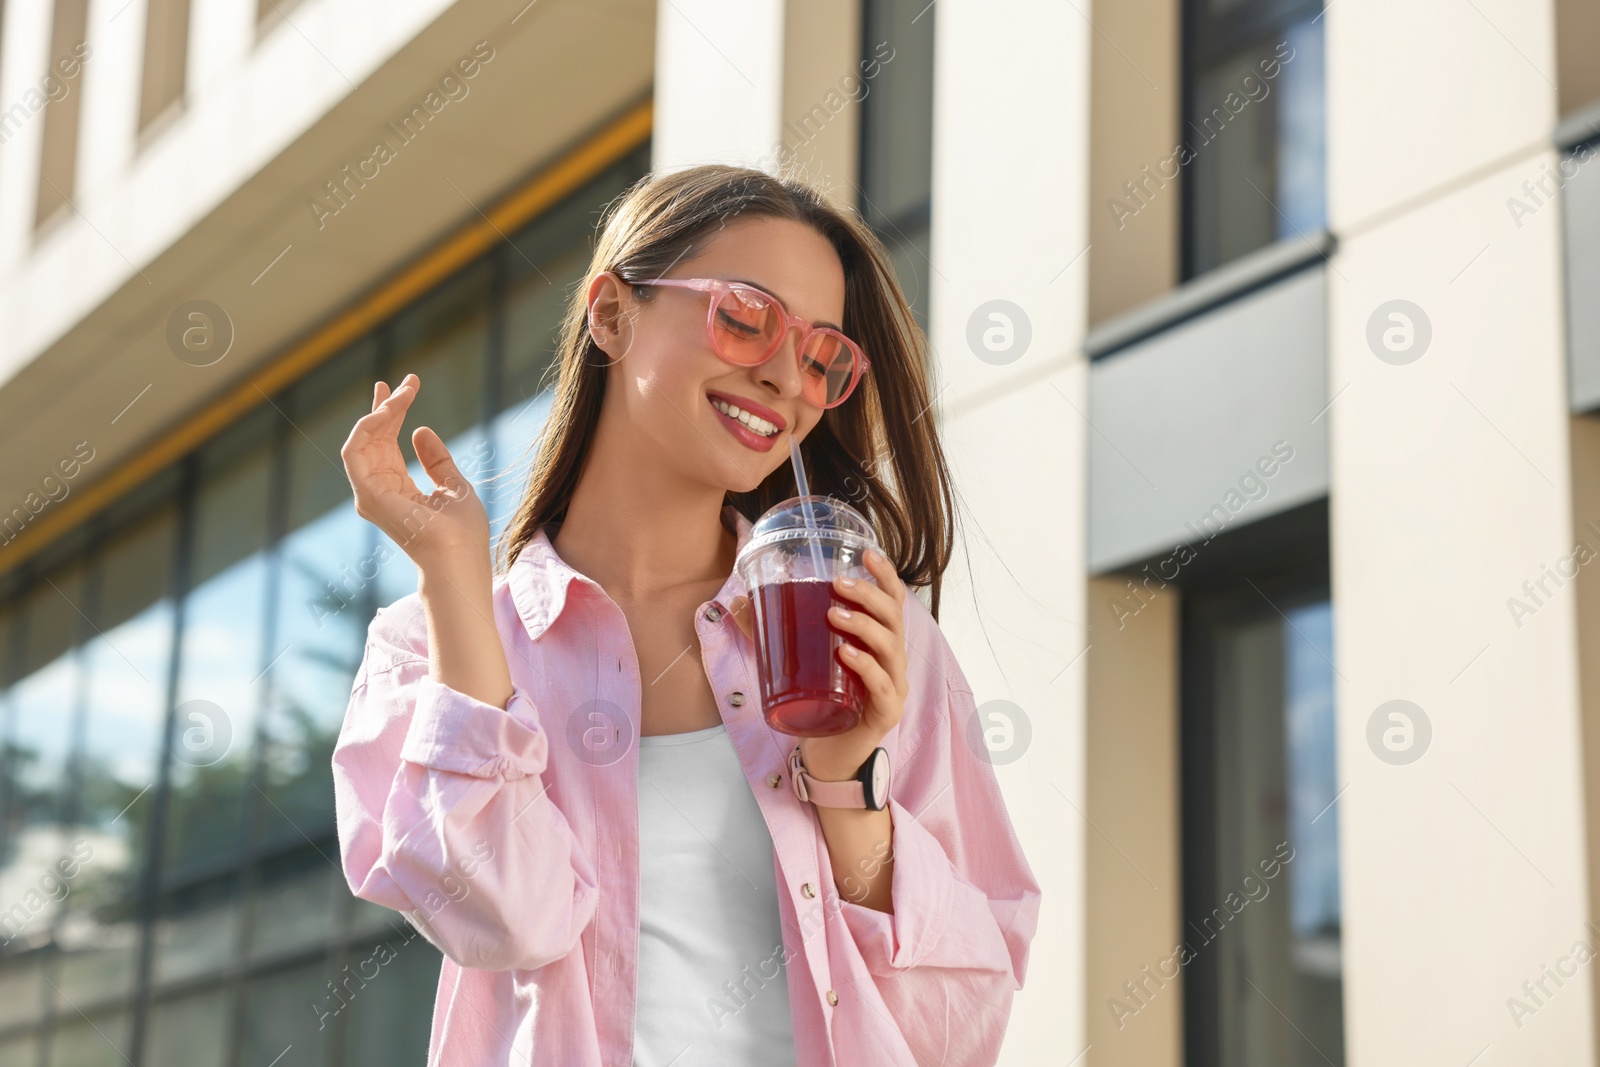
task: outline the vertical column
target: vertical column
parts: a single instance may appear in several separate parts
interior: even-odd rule
[[[770,168],[779,141],[784,82],[783,65],[784,0],[662,0],[657,9],[656,70],[652,165],[654,170],[669,170],[705,163],[727,163]]]
[[[980,715],[1011,718],[1012,749],[992,753],[1007,805],[1044,896],[1024,989],[1017,998],[1001,1064],[1074,1062],[1086,1045],[1084,1016],[1084,657],[1091,636],[1084,621],[1084,501],[1086,374],[1080,351],[1086,306],[1088,69],[1090,25],[1075,6],[1037,0],[998,5],[972,0],[941,0],[919,16],[936,18],[930,330],[935,355],[936,407],[961,499],[960,542],[948,577],[941,622],[977,695]]]
[[[1573,590],[1549,579],[1574,548],[1562,322],[1560,212],[1550,177],[1556,97],[1552,0],[1417,0],[1400,8],[1374,0],[1346,0],[1328,8],[1329,207],[1341,248],[1330,272],[1330,515],[1337,658],[1347,1060],[1356,1067],[1426,1063],[1592,1065],[1592,953],[1600,944],[1588,919]]]
[[[1116,619],[1109,605],[1127,602],[1126,579],[1102,576],[1088,581],[1089,620],[1096,626],[1092,649],[1085,657],[1087,680],[1085,817],[1094,826],[1085,844],[1087,1036],[1094,1049],[1085,1062],[1096,1067],[1182,1067],[1184,1060],[1184,957],[1175,948],[1188,940],[1181,926],[1180,594],[1175,585],[1161,590],[1133,616]]]

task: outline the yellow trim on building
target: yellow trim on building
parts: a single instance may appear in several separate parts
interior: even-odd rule
[[[489,249],[507,233],[540,214],[650,137],[653,120],[653,102],[646,100],[541,171],[486,212],[415,259],[365,297],[266,364],[258,374],[210,404],[117,468],[112,474],[56,505],[0,550],[0,574],[15,568],[60,536],[193,450],[273,394],[301,377]]]

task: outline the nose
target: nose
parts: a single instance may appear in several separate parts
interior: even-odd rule
[[[798,358],[797,348],[800,343],[797,330],[791,326],[786,331],[777,351],[765,362],[754,368],[757,377],[761,384],[771,389],[776,396],[784,398],[802,397],[804,381]]]

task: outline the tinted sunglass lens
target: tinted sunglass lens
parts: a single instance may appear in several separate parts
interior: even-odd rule
[[[836,337],[830,334],[813,333],[801,353],[801,364],[805,377],[808,395],[821,404],[834,404],[848,392],[854,380],[856,363],[854,353]]]
[[[714,324],[717,347],[724,357],[734,362],[749,365],[760,363],[773,348],[780,326],[779,313],[773,305],[758,294],[746,290],[736,289],[723,294],[718,304]]]

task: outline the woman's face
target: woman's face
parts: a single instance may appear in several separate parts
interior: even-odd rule
[[[611,361],[601,432],[621,432],[645,462],[665,464],[688,479],[741,493],[756,488],[776,467],[789,462],[788,436],[804,439],[824,411],[801,395],[802,378],[795,354],[797,331],[791,329],[772,358],[755,368],[729,365],[712,348],[705,327],[711,293],[657,286],[641,301],[612,275],[602,275],[589,286],[590,328]],[[747,282],[775,296],[788,312],[816,325],[838,325],[843,322],[845,282],[842,264],[829,242],[808,225],[785,219],[758,218],[733,221],[706,239],[698,256],[679,261],[663,276],[676,279],[709,278]],[[780,428],[764,439],[717,409],[717,403],[732,404]]]

